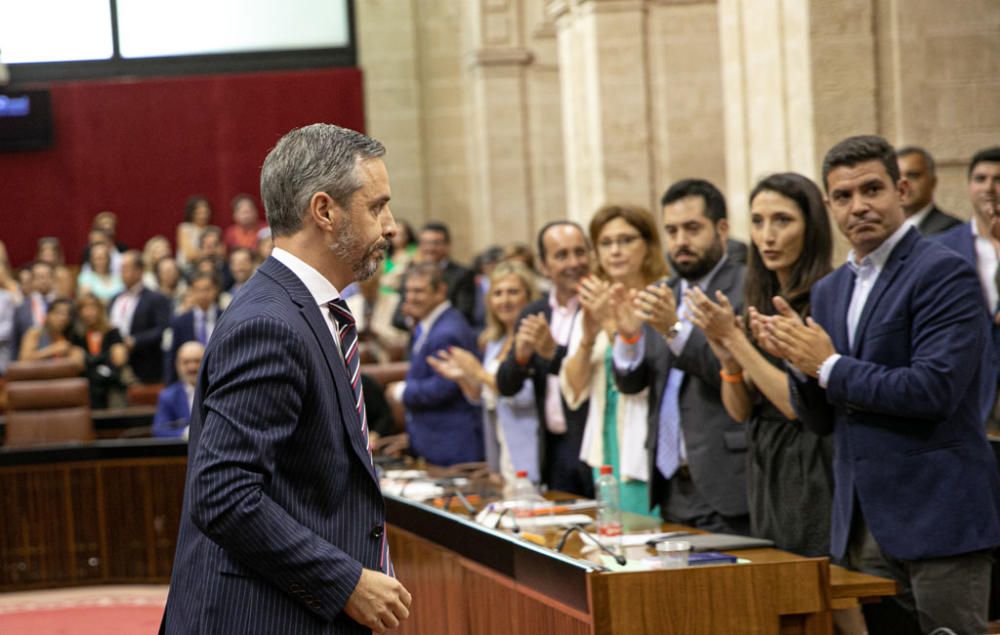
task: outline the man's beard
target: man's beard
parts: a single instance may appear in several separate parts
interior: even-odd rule
[[[387,240],[383,238],[378,239],[362,251],[361,240],[358,236],[352,223],[346,218],[340,222],[337,228],[338,239],[329,247],[337,257],[346,262],[350,262],[354,281],[362,281],[371,278],[377,270],[383,259],[389,244]]]
[[[694,252],[687,250],[678,253],[677,255],[685,254],[695,256],[695,260],[682,264],[675,261],[672,254],[668,258],[673,269],[683,278],[690,281],[695,281],[701,279],[711,271],[718,263],[721,259],[724,253],[722,242],[718,234],[716,234],[716,238],[707,250],[703,256],[699,258]]]

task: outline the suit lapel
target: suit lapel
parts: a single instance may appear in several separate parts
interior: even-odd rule
[[[879,275],[864,305],[855,333],[854,344],[851,351],[851,355],[856,357],[867,330],[867,326],[878,307],[879,302],[901,269],[919,235],[915,228],[911,228],[904,236],[900,242],[893,250],[889,256],[883,269]]]
[[[359,413],[354,407],[355,397],[343,358],[333,339],[324,317],[312,296],[298,278],[281,263],[270,258],[260,269],[278,282],[289,294],[292,300],[299,308],[301,315],[312,331],[332,376],[332,382],[337,394],[341,420],[345,427],[352,447],[372,477],[378,482],[368,449],[365,445]]]
[[[848,266],[844,265],[833,280],[835,287],[833,295],[834,303],[831,317],[832,321],[829,330],[834,342],[835,349],[839,352],[849,351],[847,328],[847,314],[854,284],[855,277]]]

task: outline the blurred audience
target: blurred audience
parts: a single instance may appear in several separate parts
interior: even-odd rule
[[[161,382],[163,373],[162,336],[172,314],[171,301],[165,296],[142,285],[142,259],[140,251],[132,250],[122,255],[121,275],[125,290],[111,302],[109,313],[111,324],[117,328],[129,352],[130,367],[141,383],[156,384]]]
[[[188,311],[172,318],[169,323],[168,331],[164,334],[163,349],[166,353],[163,362],[163,373],[167,384],[177,379],[175,362],[179,348],[186,342],[195,341],[205,345],[211,337],[221,311],[218,305],[218,299],[220,291],[217,277],[210,272],[198,271],[192,277],[190,284],[190,291],[193,307]]]
[[[111,325],[107,316],[105,306],[101,299],[92,293],[85,291],[77,301],[77,322],[70,339],[73,345],[83,351],[84,371],[89,383],[91,408],[117,408],[126,406],[126,387],[124,373],[129,357],[128,349],[125,345],[119,330]]]
[[[183,344],[177,351],[176,366],[177,380],[166,387],[160,392],[153,422],[152,435],[158,437],[187,437],[196,382],[204,352],[204,345],[195,341],[190,341]]]
[[[148,240],[145,244],[142,253],[143,271],[143,284],[148,288],[156,291],[159,287],[156,276],[156,265],[162,258],[173,257],[173,252],[169,241],[164,235],[156,235]]]
[[[253,197],[248,194],[242,193],[234,197],[231,204],[233,223],[226,228],[223,241],[227,249],[232,250],[239,248],[255,249],[257,245],[258,234],[265,224],[260,221],[257,205]]]
[[[513,348],[515,327],[522,310],[536,297],[533,274],[520,262],[505,262],[492,268],[487,306],[487,325],[478,342],[482,355],[482,363],[473,353],[457,347],[442,350],[427,358],[427,362],[442,377],[457,382],[470,402],[483,404],[483,431],[486,460],[492,472],[501,474],[506,482],[513,482],[517,471],[525,470],[533,483],[541,482],[540,433],[533,386],[527,381],[515,396],[499,397],[496,382],[497,369]]]
[[[176,242],[177,246],[176,259],[183,272],[199,256],[201,234],[210,224],[213,212],[209,201],[204,196],[196,195],[189,198],[185,204],[184,221],[178,225]]]
[[[108,302],[118,294],[122,292],[124,288],[121,278],[111,270],[111,258],[110,253],[111,249],[106,243],[96,243],[90,246],[89,255],[89,268],[81,271],[77,278],[77,289],[81,295],[91,293],[103,302]]]
[[[23,287],[25,299],[15,311],[14,320],[13,343],[14,351],[19,353],[23,336],[30,329],[44,324],[46,314],[51,303],[55,300],[53,266],[49,263],[41,261],[36,261],[28,268],[29,274],[25,279]]]
[[[398,306],[400,299],[397,293],[381,285],[382,274],[377,269],[375,274],[369,279],[357,283],[358,292],[349,297],[346,301],[355,319],[361,345],[362,359],[373,359],[378,362],[386,362],[402,358],[410,338],[410,334],[393,326],[392,318]]]
[[[70,342],[70,334],[73,318],[72,303],[69,299],[58,298],[51,303],[41,326],[33,326],[25,333],[21,343],[19,360],[32,361],[50,359],[69,359],[78,363],[81,371],[84,367],[84,351]]]
[[[433,464],[445,466],[484,459],[481,416],[478,407],[468,402],[458,384],[435,373],[427,359],[443,350],[450,350],[454,347],[474,352],[476,348],[474,333],[465,318],[448,300],[448,287],[441,267],[433,261],[412,266],[406,277],[404,313],[414,324],[409,368],[405,380],[392,389],[406,406],[406,426],[412,452]]]

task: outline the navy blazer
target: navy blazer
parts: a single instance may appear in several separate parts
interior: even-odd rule
[[[655,465],[660,413],[670,370],[676,368],[684,372],[679,398],[680,420],[691,477],[700,494],[712,509],[725,516],[741,516],[748,513],[747,486],[746,480],[747,446],[745,427],[728,415],[721,401],[721,364],[711,349],[703,332],[694,326],[679,355],[674,355],[661,335],[645,323],[643,333],[645,350],[643,358],[633,370],[623,373],[615,369],[616,384],[623,394],[634,394],[649,387],[649,404],[647,448],[650,476],[650,510],[661,502],[667,491],[667,483]],[[725,294],[738,314],[742,311],[745,266],[727,257],[704,291],[712,299],[717,289]],[[679,304],[680,278],[676,278],[669,284]]]
[[[435,465],[447,466],[459,463],[484,460],[485,452],[482,430],[481,408],[468,402],[457,383],[443,378],[434,371],[426,361],[426,357],[454,345],[475,353],[476,349],[475,336],[464,316],[453,307],[449,307],[435,321],[420,349],[411,351],[410,366],[405,379],[403,402],[406,408],[406,426],[413,452]]]
[[[20,356],[21,341],[25,333],[30,329],[36,326],[41,326],[35,324],[34,317],[31,306],[30,297],[23,300],[15,309],[13,317],[12,338],[12,359],[18,359]]]
[[[166,382],[171,383],[179,380],[176,368],[176,358],[179,348],[186,342],[198,340],[196,330],[194,308],[181,314],[174,316],[169,323],[169,328],[171,333],[169,350],[163,357],[163,377]],[[216,326],[223,312],[216,305]]]
[[[221,317],[206,350],[196,389],[190,432],[188,472],[178,545],[162,631],[168,634],[292,634],[369,633],[341,611],[365,568],[379,570],[385,519],[384,503],[366,444],[344,360],[334,342],[324,316],[301,281],[279,261],[269,257]]]
[[[163,356],[161,344],[163,332],[170,320],[172,312],[172,305],[170,299],[158,292],[143,288],[140,293],[129,331],[130,335],[134,340],[134,346],[130,353],[129,364],[136,376],[144,383],[160,383],[163,379]],[[116,296],[108,305],[109,312],[119,296]]]
[[[891,253],[868,298],[860,318],[853,347],[848,346],[846,316],[855,278],[846,264],[814,285],[811,297],[813,318],[827,331],[841,357],[832,370],[825,391],[811,378],[804,382],[790,374],[791,400],[801,421],[820,434],[833,433],[835,482],[831,534],[831,555],[842,558],[848,543],[855,500],[880,548],[891,557],[907,560],[949,556],[990,548],[1000,543],[1000,475],[984,431],[985,404],[991,403],[994,394],[984,395],[980,373],[992,373],[989,325],[982,304],[979,279],[967,261],[949,249],[921,237],[912,227]]]
[[[978,274],[978,261],[975,244],[975,240],[971,230],[970,223],[975,221],[968,223],[963,223],[945,232],[936,235],[930,238],[954,250],[971,264]],[[983,305],[992,324],[992,343],[994,355],[993,362],[994,369],[1000,369],[1000,325],[997,325],[993,318],[997,307],[990,307],[985,293],[982,295]],[[987,386],[997,386],[996,381],[990,382],[988,376],[985,372],[982,376]],[[993,280],[980,282],[982,283],[994,284]]]
[[[152,425],[152,433],[154,437],[179,437],[190,423],[190,410],[186,391],[183,382],[179,381],[164,388],[158,396],[158,402]]]

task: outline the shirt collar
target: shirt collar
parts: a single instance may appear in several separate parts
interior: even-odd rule
[[[924,207],[909,217],[906,222],[915,227],[919,228],[920,225],[929,214],[934,205],[933,200]]]
[[[847,265],[856,273],[863,268],[868,267],[873,267],[876,271],[881,272],[893,250],[911,228],[909,223],[905,222],[876,249],[865,256],[860,263],[855,262],[856,258],[855,252],[852,248],[847,256]]]
[[[453,305],[447,299],[429,313],[425,318],[420,321],[420,326],[421,324],[423,335],[429,333],[434,324],[441,315]]]
[[[728,259],[728,254],[723,254],[723,255],[713,268],[704,276],[693,283],[694,285],[703,290],[708,288],[715,276]],[[682,277],[681,282],[681,291],[683,292],[691,288],[692,284],[688,279]]]
[[[313,267],[291,253],[276,246],[272,251],[272,256],[292,271],[305,286],[318,306],[326,306],[330,301],[340,298],[340,293],[337,289],[329,280]]]
[[[567,301],[565,305],[560,305],[558,302],[555,289],[553,288],[549,293],[548,301],[553,313],[559,312],[570,313],[575,313],[579,306],[580,301],[578,295],[574,295]]]

